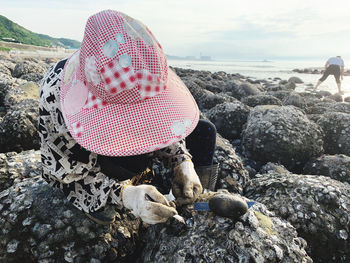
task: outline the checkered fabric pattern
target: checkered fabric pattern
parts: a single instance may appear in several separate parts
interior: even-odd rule
[[[107,106],[107,103],[102,101],[90,92],[89,91],[88,97],[86,103],[84,107],[84,109],[101,109]]]
[[[105,86],[106,91],[114,95],[116,95],[126,90],[129,90],[134,88],[136,84],[136,79],[133,68],[132,67],[128,67],[124,68],[122,67],[116,62],[111,61],[105,66],[101,69],[101,73],[103,80],[105,83],[104,88]]]
[[[84,129],[80,122],[77,122],[72,124],[72,128],[73,134],[80,138],[82,135],[82,131],[83,133]]]
[[[90,17],[86,23],[85,34],[79,52],[79,61],[78,66],[74,68],[74,78],[69,78],[61,84],[60,97],[64,119],[74,139],[86,149],[92,152],[109,156],[126,156],[144,154],[160,148],[165,147],[186,137],[196,127],[199,117],[199,111],[195,101],[187,88],[181,80],[172,70],[168,69],[166,58],[161,46],[148,28],[139,21],[119,12],[111,10],[105,10]],[[80,91],[85,97],[75,101],[70,94],[79,95]],[[71,74],[72,69],[65,66],[63,73],[63,80],[66,74]],[[74,57],[68,59],[68,64]],[[69,112],[65,109],[74,109]]]
[[[160,78],[157,74],[153,74],[151,73],[147,70],[141,70],[136,73],[136,78],[137,76],[139,86],[138,87],[140,94],[141,98],[144,99],[150,98],[162,92],[166,89],[166,83],[162,82]]]
[[[97,71],[95,59],[94,57],[90,57],[86,58],[85,70],[86,74],[86,80],[90,82],[92,82],[96,85],[99,84],[100,80],[100,77]]]

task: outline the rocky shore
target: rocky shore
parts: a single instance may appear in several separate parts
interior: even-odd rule
[[[318,74],[320,75],[324,73],[324,68],[305,68],[303,69],[293,69],[292,71],[297,73],[314,74]],[[344,72],[344,76],[350,76],[350,70],[345,70]]]
[[[55,63],[55,59],[18,58],[0,54],[0,226],[0,262],[202,262],[335,262],[350,262],[349,224],[350,214],[350,99],[322,91],[296,92],[298,78],[266,80],[248,78],[238,74],[216,73],[175,68],[177,73],[187,85],[197,102],[201,111],[201,118],[207,118],[216,125],[218,132],[215,160],[220,166],[217,188],[240,194],[248,201],[256,202],[238,221],[217,216],[210,212],[196,212],[189,206],[179,211],[186,221],[186,227],[171,221],[153,226],[147,226],[127,211],[120,211],[117,221],[109,226],[97,225],[66,201],[59,190],[54,190],[40,178],[41,167],[37,121],[38,117],[38,89],[40,80],[49,66]],[[157,161],[154,168],[157,180],[165,181],[170,172]]]

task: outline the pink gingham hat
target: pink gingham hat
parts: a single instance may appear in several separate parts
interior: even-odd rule
[[[126,156],[143,154],[163,148],[184,138],[193,131],[198,122],[199,112],[196,102],[183,82],[172,70],[168,68],[166,58],[161,46],[147,27],[140,22],[120,12],[108,10],[97,13],[89,18],[86,25],[84,38],[80,49],[71,56],[65,64],[60,92],[61,106],[66,125],[74,139],[87,150],[103,155],[112,156]]]

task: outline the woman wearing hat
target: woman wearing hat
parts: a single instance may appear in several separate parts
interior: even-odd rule
[[[115,214],[113,205],[130,209],[145,222],[152,224],[163,222],[177,213],[167,200],[154,186],[145,184],[135,185],[131,184],[129,179],[145,170],[153,157],[161,158],[166,166],[174,168],[174,175],[172,189],[174,196],[182,203],[192,203],[203,190],[196,169],[199,175],[216,173],[217,166],[212,165],[216,134],[215,127],[210,122],[199,120],[199,111],[195,101],[187,88],[181,80],[167,65],[166,58],[161,46],[147,27],[140,22],[120,12],[106,10],[91,16],[87,22],[81,48],[70,57],[59,62],[49,69],[41,84],[40,93],[40,124],[41,150],[43,166],[43,178],[53,186],[60,188],[71,202],[96,222],[106,224],[113,222]]]

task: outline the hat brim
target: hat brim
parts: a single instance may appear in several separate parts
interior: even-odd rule
[[[68,129],[73,137],[81,146],[90,151],[101,155],[112,156],[127,156],[145,154],[168,146],[175,142],[182,140],[192,132],[198,123],[199,117],[199,109],[193,97],[187,87],[174,71],[169,68],[168,73],[167,88],[161,93],[156,96],[134,104],[124,104],[108,103],[100,108],[89,108],[83,107],[87,99],[88,89],[85,85],[80,85],[77,98],[72,99],[72,90],[77,90],[76,81],[70,81],[69,83],[61,82],[61,88],[60,97],[62,112]],[[63,75],[63,79],[66,72],[68,63],[65,64]],[[77,73],[77,81],[81,83],[80,77]],[[75,111],[66,110],[74,107]],[[78,105],[79,109],[75,109]]]

